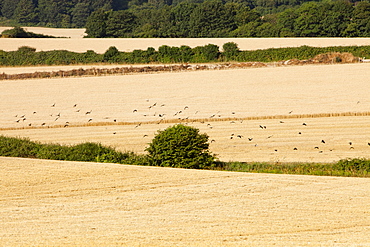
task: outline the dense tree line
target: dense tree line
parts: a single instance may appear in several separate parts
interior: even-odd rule
[[[205,37],[365,37],[370,36],[370,2],[353,3],[341,1],[323,2],[312,2],[306,3],[296,8],[291,8],[275,14],[268,14],[263,16],[256,11],[242,3],[229,2],[225,3],[216,0],[199,3],[183,2],[175,6],[164,5],[160,8],[137,8],[133,10],[107,11],[99,10],[92,13],[89,17],[86,24],[87,32],[89,37],[161,37],[165,38],[182,37],[200,38]]]
[[[84,26],[89,15],[94,11],[101,9],[107,10],[114,9],[124,9],[121,5],[124,1],[108,0],[0,0],[0,15],[4,18],[11,20],[16,24],[25,25],[35,25],[51,27],[63,27],[67,28],[72,27],[82,27]]]
[[[223,5],[227,5],[226,9],[216,6],[213,13],[208,13],[210,8],[215,6],[211,4],[206,4],[202,7],[196,6],[210,0],[0,0],[0,22],[4,24],[21,25],[33,25],[53,27],[84,27],[88,18],[93,12],[98,10],[109,11],[130,10],[131,14],[138,18],[157,18],[156,23],[162,23],[161,26],[168,26],[169,22],[175,22],[176,25],[181,25],[180,30],[184,30],[187,26],[193,24],[188,22],[192,11],[199,11],[193,14],[195,19],[195,15],[201,22],[210,17],[213,18],[217,15],[222,15],[221,19],[227,15],[223,24],[230,28],[230,22],[233,17],[235,11],[239,11],[243,13],[244,8],[248,8],[258,13],[258,18],[268,15],[274,15],[288,9],[294,8],[301,5],[306,2],[322,0],[221,0]],[[151,34],[156,26],[142,19],[144,27],[142,32]],[[246,16],[239,15],[235,23],[231,25],[231,28],[235,28],[235,25],[241,25],[240,21],[245,21]],[[177,8],[173,14],[173,8],[183,4],[181,8]],[[115,18],[120,18],[120,14],[112,14]],[[264,20],[272,20],[276,17],[270,17]],[[213,26],[220,24],[218,20]],[[202,16],[203,11],[207,12]],[[243,9],[235,9],[235,7]],[[221,12],[226,11],[226,13]]]
[[[290,48],[274,48],[262,50],[248,51],[240,51],[236,43],[231,42],[223,44],[222,52],[217,45],[211,44],[192,48],[184,45],[180,47],[172,47],[165,45],[161,46],[158,50],[150,47],[145,50],[135,50],[131,52],[122,52],[112,45],[104,54],[99,54],[91,50],[81,53],[73,52],[64,50],[42,51],[36,52],[36,49],[28,47],[21,47],[16,51],[10,51],[8,52],[0,50],[0,65],[5,66],[55,65],[83,64],[106,63],[131,64],[166,63],[197,63],[220,62],[236,61],[237,62],[267,62],[282,61],[292,59],[306,60],[314,57],[317,55],[331,52],[350,53],[357,57],[370,57],[370,46],[354,46],[332,47],[313,47],[305,46]]]

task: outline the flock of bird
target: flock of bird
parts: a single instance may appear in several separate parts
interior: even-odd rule
[[[135,116],[146,117],[153,117],[157,119],[157,124],[161,123],[166,119],[174,120],[175,119],[180,123],[187,124],[198,123],[205,124],[206,128],[213,129],[214,127],[212,119],[223,117],[219,111],[218,111],[205,117],[198,117],[200,112],[199,110],[195,111],[191,111],[188,105],[185,105],[179,109],[170,113],[170,111],[165,111],[166,104],[157,102],[149,104],[149,100],[146,100],[147,104],[146,109],[143,107],[133,108],[130,117],[135,120]],[[29,117],[24,114],[18,114],[14,116],[16,118],[15,123],[23,123],[23,125],[30,127],[48,127],[57,125],[59,127],[70,127],[72,120],[66,120],[61,122],[62,113],[58,111],[55,113],[51,113],[48,120],[34,125],[30,122],[28,122]],[[75,104],[71,104],[70,109],[77,114],[82,115],[87,124],[92,122],[95,120],[90,116],[94,114],[92,109],[86,110],[82,110],[77,103]],[[231,133],[228,138],[231,140],[239,140],[246,138],[246,143],[252,143],[256,148],[258,144],[253,136],[247,136],[243,133]],[[236,112],[232,111],[226,116],[230,118],[234,117],[234,120],[230,121],[231,124],[243,123],[243,119],[235,118]],[[311,147],[321,153],[320,146],[327,143],[324,139],[319,139],[316,146]],[[104,119],[118,124],[119,122],[117,117],[105,117]],[[265,124],[260,124],[255,127],[263,131],[270,128]],[[140,127],[146,122],[144,121],[134,123],[134,130]],[[355,149],[355,144],[351,141],[348,142],[349,149]],[[270,134],[265,137],[267,139],[273,139],[275,134]],[[53,103],[49,107],[53,109],[57,109],[57,104]],[[286,120],[277,120],[279,124],[284,124]],[[291,147],[293,151],[298,151],[300,147],[295,147]],[[38,114],[37,110],[29,114],[34,116]],[[304,121],[302,124],[303,128],[309,126]],[[305,131],[301,130],[296,134],[301,135]],[[278,146],[272,150],[275,152],[279,151]],[[149,134],[143,134],[143,138],[151,136]],[[216,139],[211,139],[210,143],[216,142]],[[116,135],[118,132],[114,130],[113,134]],[[370,148],[370,141],[366,143]],[[288,114],[292,114],[293,111],[289,111]],[[333,151],[333,148],[330,148],[329,151]]]

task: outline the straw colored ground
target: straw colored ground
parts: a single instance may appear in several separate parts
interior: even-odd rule
[[[0,183],[0,245],[8,246],[178,246],[369,246],[370,224],[369,198],[370,186],[370,179],[305,176],[256,174],[190,170],[105,164],[49,161],[7,158],[0,158],[0,169],[2,176]]]
[[[66,50],[78,52],[85,52],[89,49],[99,53],[103,53],[111,46],[116,46],[121,51],[131,52],[135,49],[139,49],[144,50],[150,47],[157,49],[162,45],[176,46],[187,45],[191,47],[202,46],[209,44],[215,44],[222,48],[223,44],[229,42],[236,42],[241,50],[250,50],[285,47],[296,47],[304,45],[319,47],[336,46],[370,45],[370,38],[172,38],[137,38],[133,39],[129,38],[114,38],[100,39],[92,38],[82,39],[85,35],[85,29],[61,29],[33,27],[24,27],[27,31],[60,37],[70,37],[72,38],[50,39],[1,39],[1,45],[0,49],[7,51],[16,50],[21,46],[29,46],[34,48],[38,51],[56,50]],[[0,27],[1,32],[10,27]]]
[[[211,144],[210,149],[223,161],[332,162],[343,158],[370,157],[370,116],[369,112],[370,107],[368,83],[370,76],[370,64],[347,64],[343,65],[301,66],[217,71],[205,71],[118,76],[6,81],[1,82],[0,87],[2,98],[0,105],[0,134],[26,137],[44,142],[55,142],[67,144],[94,141],[115,147],[120,150],[129,150],[142,153],[156,131],[185,120],[210,136]],[[365,113],[364,116],[352,116],[326,117],[331,113],[347,113]],[[273,119],[264,119],[263,116],[283,115]],[[305,114],[315,114],[313,118],[305,118]],[[83,127],[72,127],[77,125],[92,125]],[[191,122],[201,118],[201,122]]]
[[[237,173],[130,166],[107,164],[37,160],[0,157],[0,246],[116,246],[370,246],[369,179]],[[5,81],[0,82],[0,134],[27,137],[44,142],[55,142],[69,144],[87,141],[97,141],[125,150],[142,152],[157,130],[172,125],[163,121],[178,119],[204,119],[204,123],[199,122],[187,123],[210,135],[212,153],[218,153],[221,160],[256,161],[323,161],[328,162],[348,157],[369,157],[370,117],[367,113],[370,108],[368,81],[370,77],[370,64],[306,66],[220,71],[208,71],[120,76],[37,80]],[[14,49],[6,45],[35,45],[21,40],[16,42],[3,39],[1,49]],[[103,51],[115,42],[123,44],[122,40],[111,39],[100,44]],[[93,46],[70,40],[79,49],[93,49]],[[11,68],[12,73],[22,73],[26,68]],[[263,39],[268,43],[280,46],[276,39]],[[295,39],[295,45],[303,45],[306,40]],[[334,45],[334,39],[327,39],[323,44]],[[253,44],[266,44],[261,40],[251,40]],[[340,117],[326,117],[331,113],[340,113]],[[361,116],[348,116],[357,112],[366,113]],[[307,118],[299,118],[305,114],[317,114]],[[49,47],[58,48],[58,41]],[[262,116],[283,116],[268,119]],[[79,124],[92,126],[73,127]]]

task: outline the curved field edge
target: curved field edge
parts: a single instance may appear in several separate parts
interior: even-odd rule
[[[368,239],[363,237],[369,235],[369,198],[370,180],[361,178],[302,176],[275,174],[259,174],[145,167],[99,163],[74,162],[0,157],[0,169],[2,176],[0,190],[0,200],[2,205],[0,227],[1,244],[7,246],[29,245],[46,246],[107,245],[136,246],[172,246],[181,244],[188,246],[238,246],[243,245],[264,246],[331,245],[336,242],[345,245],[367,245]]]
[[[79,161],[98,162],[128,164],[148,166],[152,165],[147,155],[138,155],[132,152],[125,153],[117,151],[113,148],[104,146],[99,143],[92,143],[88,142],[75,145],[45,144],[38,142],[31,141],[26,138],[21,138],[0,136],[0,156],[28,158],[36,158],[56,160]],[[204,168],[214,170],[269,173],[290,174],[312,175],[335,176],[370,177],[370,160],[362,158],[341,160],[335,163],[322,164],[312,163],[291,163],[287,164],[281,163],[258,163],[236,162],[226,162],[216,161],[211,165]]]

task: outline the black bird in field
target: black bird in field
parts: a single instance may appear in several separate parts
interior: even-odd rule
[[[370,142],[368,142],[368,146],[370,146]]]
[[[321,140],[321,143],[325,144],[326,142],[323,140]]]
[[[75,103],[73,107],[76,107],[78,105],[76,104]]]
[[[237,135],[238,138],[242,138],[244,136],[240,135]]]
[[[137,112],[136,108],[135,110],[134,108],[133,113]]]
[[[90,122],[94,119],[89,119],[88,122]]]
[[[248,138],[249,141],[252,141],[254,139],[252,138]]]
[[[91,114],[92,110],[89,111],[85,113],[86,115]]]
[[[308,126],[306,125],[308,124],[304,123],[301,125]]]
[[[299,150],[296,148],[292,149],[295,150]]]
[[[352,142],[349,142],[349,145],[352,145]]]
[[[301,134],[301,132],[298,132],[298,134]]]
[[[50,107],[55,107],[55,102],[54,104]]]
[[[143,138],[149,136],[145,134],[144,136],[143,134]]]

